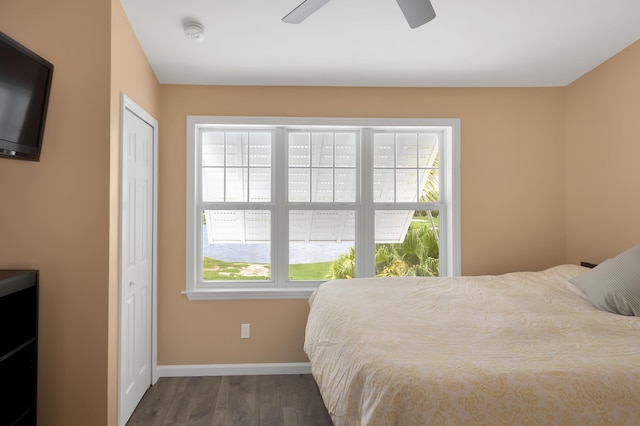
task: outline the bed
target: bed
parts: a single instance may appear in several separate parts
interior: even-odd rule
[[[539,272],[521,272],[495,276],[435,278],[416,277],[356,279],[323,283],[312,295],[304,345],[323,399],[335,425],[551,425],[637,425],[640,420],[640,317],[616,314],[596,308],[582,287],[572,282],[592,270],[576,265],[561,265]]]

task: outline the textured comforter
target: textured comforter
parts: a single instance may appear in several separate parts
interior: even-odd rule
[[[362,279],[324,283],[312,296],[304,348],[311,361],[313,373],[329,412],[336,425],[559,425],[640,425],[640,318],[621,316],[597,310],[568,279],[587,270],[573,265],[562,265],[545,271],[515,273],[498,276],[440,278],[417,277]]]

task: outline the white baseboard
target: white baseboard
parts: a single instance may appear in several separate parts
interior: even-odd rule
[[[250,364],[220,364],[198,365],[158,365],[158,372],[159,377],[183,377],[206,376],[254,375],[271,375],[294,374],[311,374],[311,364],[307,362],[305,363],[272,363]]]

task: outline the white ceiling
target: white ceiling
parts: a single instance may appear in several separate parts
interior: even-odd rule
[[[304,22],[297,25],[282,23],[280,19],[303,0],[120,0],[160,84],[361,86],[418,87],[565,86],[634,42],[640,39],[640,0],[431,0],[438,17],[417,29],[410,29],[395,0],[332,0]],[[188,20],[197,20],[206,27],[206,39],[201,42],[186,39],[182,25]]]

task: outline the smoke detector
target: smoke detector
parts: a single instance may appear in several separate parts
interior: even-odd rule
[[[184,24],[184,29],[185,35],[188,39],[199,42],[204,40],[205,36],[205,29],[203,25],[198,22],[188,22]]]

